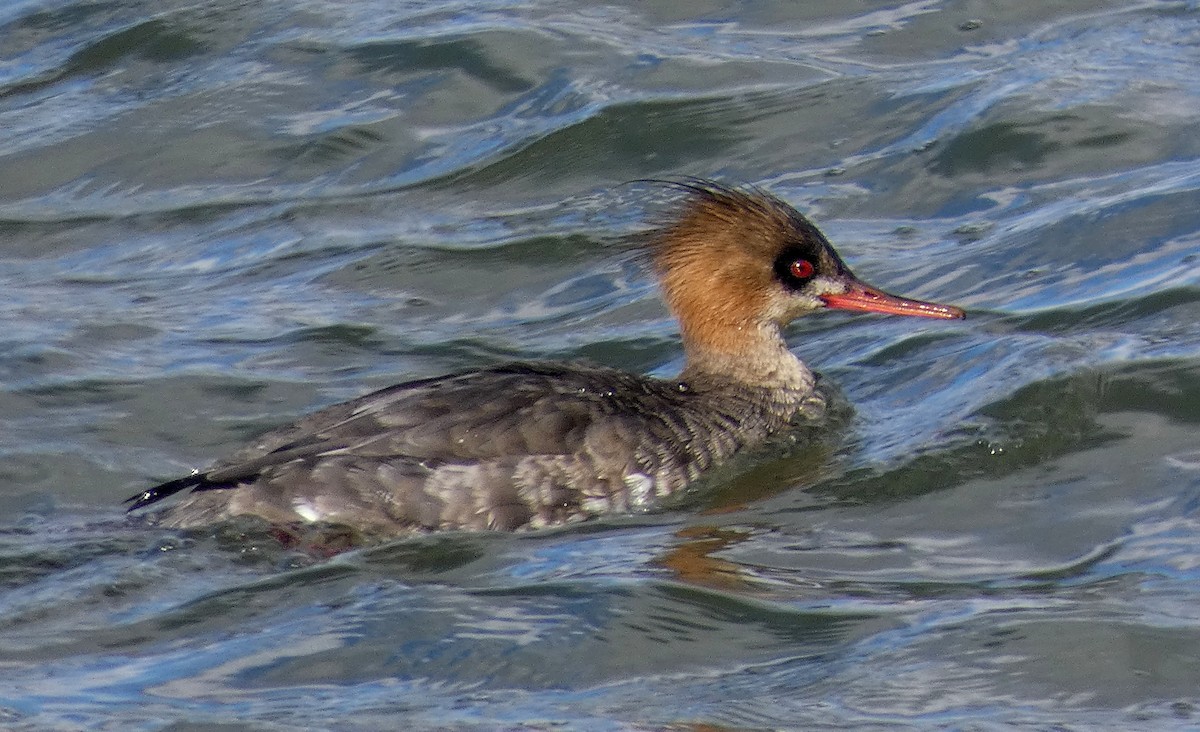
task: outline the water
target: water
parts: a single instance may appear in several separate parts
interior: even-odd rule
[[[0,12],[0,728],[13,730],[532,729],[1177,729],[1200,727],[1200,128],[1200,6],[1193,2],[628,3],[214,2],[10,1]],[[291,550],[250,524],[180,535],[125,523],[119,501],[154,480],[182,473],[303,412],[399,380],[518,357],[581,358],[665,375],[680,367],[680,344],[649,277],[623,243],[653,218],[658,202],[630,179],[693,174],[762,184],[813,216],[862,276],[892,291],[969,307],[961,324],[853,315],[814,316],[790,329],[792,347],[839,386],[858,411],[846,431],[810,453],[771,456],[716,481],[686,506],[541,534],[424,536],[322,558]]]

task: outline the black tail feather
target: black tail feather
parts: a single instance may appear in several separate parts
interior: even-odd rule
[[[193,473],[192,475],[169,481],[143,491],[128,498],[123,502],[131,504],[126,511],[131,512],[160,501],[184,490],[201,491],[235,487],[237,481],[209,481],[206,475],[201,473]]]

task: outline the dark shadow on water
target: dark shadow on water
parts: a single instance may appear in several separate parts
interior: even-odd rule
[[[1034,383],[978,411],[977,419],[946,436],[947,449],[932,449],[888,470],[865,466],[813,487],[810,492],[849,505],[902,500],[958,486],[974,478],[995,478],[1045,463],[1061,456],[1113,443],[1124,436],[1103,427],[1097,418],[1102,414],[1132,411],[1158,414],[1183,423],[1200,423],[1200,366],[1189,360],[1168,360],[1090,371]]]

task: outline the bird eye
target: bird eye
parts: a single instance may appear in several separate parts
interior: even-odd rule
[[[815,271],[814,265],[808,259],[794,259],[789,266],[789,273],[792,277],[802,280],[812,277]]]

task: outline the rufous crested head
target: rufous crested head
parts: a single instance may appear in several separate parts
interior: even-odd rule
[[[830,308],[949,319],[966,317],[959,308],[892,296],[862,282],[850,271],[821,232],[797,210],[767,192],[754,188],[736,189],[706,180],[669,181],[689,194],[680,214],[656,232],[651,244],[651,254],[669,307],[679,320],[690,371],[720,371],[733,378],[760,380],[788,370],[788,360],[796,360],[783,343],[780,329],[794,319],[809,312]]]

